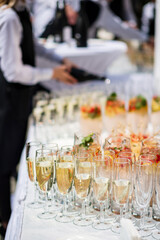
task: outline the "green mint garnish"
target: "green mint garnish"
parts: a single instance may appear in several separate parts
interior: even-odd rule
[[[116,150],[120,150],[121,152],[122,148],[123,147],[116,148],[118,147],[113,148]]]
[[[93,139],[93,133],[83,138],[81,143],[80,146],[86,148],[87,148],[92,144],[94,140]]]
[[[117,95],[114,91],[112,94],[111,93],[107,100],[111,101],[115,101],[117,99]]]

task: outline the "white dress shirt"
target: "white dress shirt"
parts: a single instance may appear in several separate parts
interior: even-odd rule
[[[28,85],[33,85],[37,83],[42,81],[46,81],[51,79],[53,73],[53,69],[42,68],[38,68],[23,64],[22,59],[22,54],[20,46],[21,41],[22,37],[22,26],[18,16],[13,9],[9,8],[5,9],[2,6],[0,9],[0,66],[7,81],[10,82],[14,82],[23,84]],[[61,62],[62,58],[57,55],[52,51],[46,49],[38,43],[37,43],[35,39],[35,51],[37,55],[43,56],[49,59],[54,61]]]
[[[148,34],[149,32],[149,23],[150,19],[153,19],[154,17],[154,12],[155,4],[154,2],[150,2],[146,4],[145,4],[142,11],[142,24],[141,28],[144,33]]]

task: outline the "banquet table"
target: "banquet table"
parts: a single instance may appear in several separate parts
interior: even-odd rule
[[[25,160],[25,148],[22,154],[21,159],[19,170],[19,174],[14,201],[12,213],[7,230],[5,240],[32,240],[30,239],[39,240],[85,240],[98,240],[102,239],[109,240],[116,240],[120,239],[123,240],[119,235],[115,234],[110,230],[97,230],[92,228],[92,226],[83,227],[77,226],[72,223],[61,223],[57,222],[54,218],[49,220],[43,220],[38,218],[37,215],[43,209],[31,209],[27,207],[27,203],[33,200],[33,186],[28,178]],[[58,146],[73,144],[73,138],[60,138],[54,140],[60,145]],[[34,141],[34,130],[33,126],[30,126],[28,136],[28,141]],[[145,239],[153,240],[152,236]]]
[[[127,52],[127,44],[121,41],[110,40],[106,41],[97,39],[89,39],[88,42],[88,47],[83,48],[79,48],[74,45],[76,44],[69,45],[66,43],[59,44],[55,44],[52,42],[47,42],[43,45],[48,49],[54,49],[56,53],[63,57],[66,57],[72,61],[79,67],[85,70],[95,74],[106,74],[109,67],[115,60]],[[40,67],[50,67],[52,68],[57,65],[52,62],[41,57],[37,57],[37,66]],[[44,85],[52,90],[53,89],[57,88],[62,84],[58,82],[48,81],[42,84]]]

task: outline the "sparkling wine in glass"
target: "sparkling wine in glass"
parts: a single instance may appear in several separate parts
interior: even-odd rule
[[[151,235],[152,231],[148,228],[145,225],[145,220],[144,216],[146,211],[148,208],[152,197],[153,191],[153,163],[149,161],[144,161],[140,160],[140,161],[135,163],[134,185],[135,190],[135,194],[136,202],[140,211],[141,218],[140,221],[140,227],[138,228],[139,234],[140,232],[141,237],[146,237]]]
[[[108,203],[110,198],[111,180],[112,175],[111,166],[111,159],[109,156],[100,154],[99,155],[94,157],[93,168],[93,193],[94,197],[98,203],[100,207],[100,215],[96,221],[94,221],[93,226],[95,229],[102,230],[108,229],[111,227],[111,223],[109,218],[107,219],[104,218],[104,212],[105,206],[104,208],[105,201],[108,201]]]
[[[125,218],[132,220],[132,222],[135,222],[135,218],[132,215],[132,208],[133,192],[133,180],[131,183],[130,193],[128,206],[126,206],[125,213]],[[129,161],[131,166],[132,174],[133,176],[134,172],[134,164],[136,160],[136,157],[134,153],[130,152],[127,152],[123,151],[118,154],[118,158],[128,159],[126,160]]]
[[[79,156],[78,154],[76,155],[75,156],[75,168],[74,183],[76,195],[82,202],[82,212],[80,216],[75,218],[74,220],[74,224],[77,225],[82,226],[86,226],[92,224],[92,220],[86,216],[86,208],[88,197],[89,196],[92,183],[92,163],[90,160],[90,156]]]
[[[49,209],[48,204],[48,194],[51,190],[53,185],[54,175],[54,165],[53,161],[52,150],[42,148],[44,149],[37,150],[36,153],[36,180],[38,184],[39,190],[41,192],[44,194],[45,194],[45,203],[44,210],[42,213],[38,214],[38,217],[42,219],[50,219],[55,217],[55,213]]]
[[[112,198],[120,208],[120,219],[118,219],[116,224],[113,226],[112,227],[112,231],[119,234],[120,232],[121,227],[120,220],[121,220],[123,216],[123,212],[127,205],[129,201],[130,192],[131,192],[132,175],[131,164],[129,160],[125,158],[116,158],[114,161],[113,170],[112,189]]]
[[[70,217],[67,213],[67,207],[68,209],[67,200],[68,195],[72,188],[73,181],[74,175],[74,165],[73,156],[71,155],[72,158],[67,158],[68,155],[66,154],[61,150],[59,154],[58,161],[57,159],[56,166],[56,177],[57,187],[60,194],[62,195],[63,199],[63,211],[56,216],[56,220],[59,222],[62,222],[64,223],[71,222],[73,219],[71,215]]]
[[[37,197],[37,192],[36,187],[37,189],[36,177],[35,160],[36,154],[36,150],[43,148],[40,142],[33,141],[31,142],[27,142],[26,145],[26,162],[27,166],[28,176],[31,182],[34,186],[34,198],[33,202],[28,203],[27,207],[28,206],[30,208],[38,208],[42,207],[43,203],[38,200]]]
[[[53,179],[53,183],[51,191],[49,193],[51,201],[50,208],[50,212],[51,210],[53,211],[57,211],[61,209],[62,207],[63,206],[59,203],[59,199],[57,199],[57,195],[56,182],[56,177],[54,173]],[[55,174],[55,170],[56,162],[58,157],[58,153],[59,147],[58,149],[58,144],[54,142],[49,142],[41,146],[45,149],[50,149],[52,151],[53,163],[54,172]]]

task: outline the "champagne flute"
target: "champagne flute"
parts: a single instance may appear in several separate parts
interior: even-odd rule
[[[93,193],[93,189],[91,186],[91,190],[89,195],[87,199],[86,210],[86,214],[85,212],[86,217],[95,218],[97,214],[97,211],[94,209],[97,209],[97,205],[94,200]],[[93,147],[88,149],[84,148],[80,148],[79,151],[78,155],[83,158],[84,157],[88,157],[88,160],[93,163],[93,157],[100,153],[97,152],[97,150],[98,149]]]
[[[157,166],[156,170],[155,181],[155,195],[157,207],[160,211],[160,162]],[[157,239],[158,240],[160,239],[160,224],[159,222],[156,226],[157,230],[152,233],[153,238]]]
[[[84,226],[86,226],[92,224],[92,220],[91,219],[86,217],[86,209],[87,199],[90,193],[90,191],[92,180],[92,162],[91,164],[89,153],[87,156],[75,155],[75,169],[74,184],[77,197],[83,201],[82,204],[82,211],[81,216],[78,217],[73,220],[75,221],[73,221],[75,225]]]
[[[45,194],[45,205],[44,210],[42,213],[38,214],[38,217],[42,219],[50,219],[55,217],[55,215],[48,207],[48,193],[52,188],[54,176],[54,165],[53,161],[52,150],[42,148],[44,149],[37,150],[36,153],[36,179],[38,183],[39,190]]]
[[[109,156],[100,154],[99,155],[94,157],[93,168],[93,193],[95,198],[98,202],[100,206],[100,218],[93,223],[93,228],[100,230],[105,230],[110,228],[111,226],[111,222],[110,222],[106,219],[104,219],[104,205],[106,200],[109,201],[111,185],[111,173],[112,175],[111,166],[111,159]]]
[[[131,184],[129,200],[129,202],[128,206],[126,206],[125,213],[125,218],[132,220],[132,222],[135,222],[135,218],[132,215],[132,207],[133,191],[133,182],[132,180]],[[134,153],[130,152],[127,152],[123,151],[119,153],[118,156],[120,158],[126,159],[129,160],[131,166],[132,174],[133,175],[134,173],[134,164],[136,160],[136,157]],[[128,212],[127,214],[127,209],[128,207]]]
[[[63,154],[60,155],[61,159],[62,157],[64,161],[72,161],[73,159],[73,146],[71,145],[65,145],[61,147],[60,152],[62,153],[63,151]]]
[[[73,185],[71,190],[67,196],[68,202],[68,208],[66,214],[70,215],[74,216],[72,215],[77,215],[79,210],[80,209],[76,206],[75,205],[75,192],[74,185]],[[66,146],[62,146],[60,151],[59,158],[60,156],[62,163],[63,161],[66,162],[73,162],[73,146],[71,145],[64,145]]]
[[[36,177],[35,160],[36,154],[36,150],[43,148],[40,142],[33,141],[31,142],[27,142],[26,145],[26,160],[27,166],[28,176],[30,180],[34,185],[34,198],[33,202],[28,203],[27,207],[28,206],[30,208],[41,208],[43,203],[37,200],[37,194],[36,187],[37,189]]]
[[[62,207],[62,206],[57,200],[59,199],[56,199],[56,178],[54,175],[52,190],[51,188],[50,194],[51,192],[51,203],[50,210],[52,209],[54,211],[60,210]],[[58,144],[53,142],[49,142],[47,143],[42,145],[43,148],[46,149],[50,149],[52,152],[53,159],[54,165],[53,163],[54,168],[55,168],[56,160],[57,162],[58,152]],[[55,169],[54,170],[55,173]]]
[[[63,151],[60,151],[58,159],[56,163],[56,175],[57,187],[60,194],[62,195],[63,199],[63,211],[56,216],[56,220],[59,222],[61,222],[65,223],[70,222],[73,220],[72,216],[69,216],[67,213],[67,199],[68,195],[72,188],[72,186],[74,175],[74,168],[73,155],[69,156],[71,158],[68,158],[68,154],[63,154]]]
[[[140,222],[140,227],[138,228],[139,234],[140,232],[141,237],[145,237],[150,236],[152,232],[148,229],[150,228],[145,227],[144,220],[144,216],[145,212],[148,208],[150,203],[153,191],[153,169],[152,162],[146,161],[140,161],[137,163],[135,163],[134,185],[135,191],[135,196],[137,204],[140,210],[141,217]]]
[[[125,208],[128,203],[131,190],[132,177],[131,164],[129,160],[125,158],[119,158],[115,159],[113,167],[113,177],[112,184],[113,182],[112,189],[113,198],[117,204],[120,208],[120,218],[118,222],[112,226],[112,231],[116,233],[120,234],[121,225],[120,222],[123,216],[123,212]]]
[[[157,167],[156,158],[156,153],[154,156],[154,150],[152,155],[152,152],[151,152],[147,154],[141,154],[139,157],[139,161],[143,163],[148,161],[152,163],[153,171],[153,179],[154,179],[155,179],[156,165]],[[154,196],[152,196],[149,206],[149,210],[148,212],[147,210],[147,216],[144,217],[144,221],[145,227],[149,228],[153,228],[155,226],[155,222],[152,218],[152,209],[154,198]],[[154,184],[155,186],[155,181],[153,180],[153,186]],[[139,223],[139,221],[137,221],[137,226]],[[149,214],[148,213],[149,212]]]

